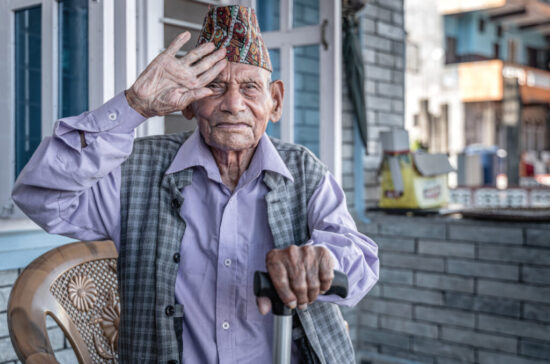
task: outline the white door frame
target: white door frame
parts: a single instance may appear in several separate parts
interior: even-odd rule
[[[281,139],[290,142],[294,141],[294,60],[293,51],[296,46],[319,44],[320,48],[320,118],[319,122],[320,136],[320,158],[328,167],[340,184],[341,181],[342,167],[341,128],[342,109],[341,102],[341,76],[342,61],[341,52],[341,5],[340,0],[320,0],[320,24],[296,28],[292,27],[293,12],[292,5],[292,0],[280,0],[280,26],[278,31],[271,31],[263,32],[262,36],[268,49],[276,48],[280,49],[280,71],[281,79],[285,85],[285,100],[283,110],[284,117],[281,123]],[[323,45],[323,40],[329,45],[326,49]],[[251,5],[255,7],[257,1],[264,1],[257,0]]]

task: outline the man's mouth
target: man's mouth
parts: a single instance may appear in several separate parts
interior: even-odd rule
[[[251,127],[248,124],[244,123],[218,123],[214,126],[217,128],[228,129],[243,129]]]

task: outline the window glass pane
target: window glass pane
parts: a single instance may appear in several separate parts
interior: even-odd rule
[[[273,70],[271,77],[273,82],[280,79],[280,49],[269,49],[269,52]],[[280,126],[282,119],[278,123],[274,123],[270,121],[267,126],[266,133],[270,136],[276,138],[280,138]]]
[[[17,176],[28,161],[41,140],[41,6],[15,11],[15,121],[15,175]]]
[[[59,117],[63,117],[77,115],[88,110],[88,0],[61,0],[59,4],[59,77],[58,85],[59,95]]]
[[[319,24],[319,13],[320,7],[319,0],[294,0],[293,5],[293,27],[299,27],[303,26]]]
[[[275,31],[280,29],[280,0],[261,0],[257,1],[256,12],[258,19],[259,24],[261,31]]]
[[[320,108],[319,99],[319,45],[312,45],[308,46],[294,47],[294,142],[306,146],[315,154],[319,157],[319,112]]]

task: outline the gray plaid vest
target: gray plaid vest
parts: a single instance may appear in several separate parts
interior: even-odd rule
[[[183,199],[180,191],[192,181],[192,168],[170,174],[165,174],[177,151],[190,134],[183,133],[136,139],[132,154],[121,166],[121,230],[118,269],[121,309],[118,350],[120,363],[179,363],[182,352],[182,327],[183,307],[175,303],[175,283],[178,265],[173,258],[174,253],[179,252],[186,225],[179,212]],[[294,183],[275,172],[265,171],[263,180],[270,191],[266,195],[269,224],[276,248],[283,248],[291,244],[303,244],[308,240],[307,203],[326,171],[326,167],[304,148],[300,146],[272,140],[294,179]],[[295,317],[293,338],[299,347],[304,363],[316,363],[337,364],[354,362],[354,352],[340,310],[335,304],[316,302]]]

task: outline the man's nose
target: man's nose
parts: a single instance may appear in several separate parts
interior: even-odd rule
[[[236,114],[244,110],[245,110],[245,105],[243,96],[240,91],[239,87],[229,87],[224,94],[222,102],[220,106],[221,111],[224,111],[232,114]]]

